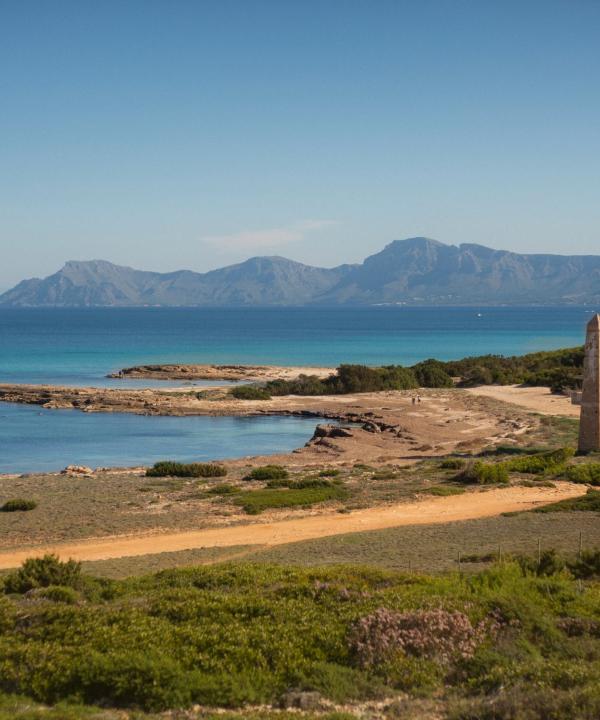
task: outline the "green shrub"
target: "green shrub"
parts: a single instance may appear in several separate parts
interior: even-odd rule
[[[308,395],[341,394],[372,392],[387,390],[396,390],[413,389],[419,386],[415,375],[411,369],[399,366],[373,367],[345,364],[338,368],[336,374],[324,379],[313,376],[300,375],[297,379],[287,381],[283,380],[272,381],[266,384],[266,390],[272,395]]]
[[[312,376],[301,374],[298,378],[291,380],[278,380],[270,381],[265,385],[266,392],[273,396],[295,395],[302,396],[317,396],[326,394],[331,391],[326,381],[317,376]]]
[[[448,720],[595,720],[600,717],[600,692],[596,686],[592,685],[588,687],[554,688],[548,687],[546,682],[539,688],[530,683],[520,681],[517,685],[509,684],[500,688],[498,692],[490,696],[452,700],[450,710],[447,716]]]
[[[575,452],[573,448],[566,447],[551,451],[533,455],[519,457],[506,461],[506,466],[509,471],[519,472],[529,474],[542,474],[550,472],[557,472],[561,469],[565,462],[574,456]]]
[[[340,475],[341,475],[341,470],[336,468],[328,468],[321,470],[319,473],[319,477],[336,477]]]
[[[430,359],[415,365],[411,368],[415,375],[420,387],[433,388],[438,388],[453,387],[454,383],[452,377],[448,374],[444,368],[444,363],[434,359]]]
[[[440,469],[453,469],[458,470],[463,468],[465,464],[464,460],[460,458],[448,458],[443,460],[440,464]]]
[[[542,506],[534,509],[533,512],[542,513],[565,512],[579,511],[588,512],[600,512],[600,491],[596,490],[588,489],[586,495],[574,498],[568,498],[558,502]]]
[[[0,507],[0,511],[3,512],[31,511],[37,507],[37,501],[19,498],[17,499],[12,499],[7,501]]]
[[[558,554],[555,549],[548,549],[541,553],[538,557],[524,556],[520,555],[515,558],[524,571],[540,576],[550,576],[560,572],[566,567],[566,560]]]
[[[584,464],[579,464],[569,467],[566,472],[566,477],[570,482],[589,484],[595,486],[600,486],[600,463],[588,463]]]
[[[178,477],[222,477],[227,475],[227,468],[221,465],[209,463],[182,463],[170,461],[161,461],[154,464],[152,468],[147,469],[146,475],[150,477],[167,477],[171,476]]]
[[[347,489],[337,486],[329,485],[324,487],[311,487],[298,489],[294,488],[284,489],[268,489],[245,492],[236,496],[235,503],[243,508],[247,514],[258,514],[267,509],[273,509],[289,507],[307,507],[317,503],[333,500],[345,499],[348,495]]]
[[[58,602],[68,604],[76,604],[80,598],[79,594],[73,587],[60,585],[53,585],[40,589],[38,596],[54,602]]]
[[[140,709],[175,717],[198,714],[191,705],[227,708],[276,704],[292,691],[314,690],[335,703],[384,701],[386,717],[402,717],[449,716],[448,702],[460,701],[474,711],[464,717],[492,720],[596,720],[600,682],[600,625],[598,611],[599,583],[592,579],[580,584],[551,557],[543,556],[542,573],[508,560],[477,574],[412,575],[357,566],[301,567],[235,563],[177,569],[114,582],[114,595],[71,604],[34,601],[33,597],[0,597],[0,718],[76,720],[70,710],[38,709],[32,703],[94,703],[104,709],[89,712],[89,717],[141,717]],[[258,720],[271,717],[269,709],[247,709],[219,717]],[[26,711],[10,714],[7,693],[29,698]],[[498,700],[521,686],[525,689],[516,702],[503,706]],[[597,573],[598,559],[589,557],[590,579]],[[410,694],[398,697],[396,709],[389,703],[401,690]],[[280,713],[281,720],[292,720],[293,713]],[[341,720],[340,716],[322,715],[323,720]],[[425,692],[431,699],[418,699]]]
[[[275,480],[286,479],[289,475],[287,469],[279,465],[272,464],[255,468],[243,479],[256,481]]]
[[[318,478],[303,478],[298,480],[284,479],[279,479],[271,480],[266,483],[266,488],[280,488],[301,489],[314,488],[331,487],[332,483],[328,479],[316,477]]]
[[[476,462],[467,464],[464,470],[455,477],[455,481],[467,484],[487,484],[508,483],[509,480],[508,471],[505,463],[485,463],[477,460]]]
[[[331,387],[335,393],[341,394],[371,392],[386,390],[397,390],[412,389],[418,387],[418,383],[412,370],[398,366],[391,366],[375,368],[359,365],[341,365],[337,371],[337,375],[333,376],[326,381]]]
[[[570,570],[576,578],[588,579],[593,577],[597,578],[600,577],[600,550],[597,549],[593,550],[584,550],[579,557],[575,560],[567,563]]]
[[[236,399],[245,400],[270,400],[272,395],[264,388],[253,385],[240,385],[230,389],[228,393]]]
[[[4,592],[22,594],[36,588],[46,588],[52,586],[63,586],[76,589],[81,586],[81,564],[72,560],[63,562],[56,555],[48,554],[40,558],[28,558],[19,569],[6,575],[4,579]]]
[[[448,375],[461,378],[459,385],[464,386],[495,384],[526,384],[548,386],[556,390],[580,387],[584,354],[583,347],[533,353],[521,356],[506,357],[494,355],[464,358],[460,360],[442,363],[443,368]]]

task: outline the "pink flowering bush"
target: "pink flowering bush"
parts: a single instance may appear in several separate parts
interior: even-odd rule
[[[381,608],[371,614],[356,621],[351,629],[349,640],[350,649],[361,667],[373,667],[390,661],[399,653],[416,657],[421,657],[448,664],[453,661],[472,657],[477,647],[483,639],[485,628],[483,624],[474,627],[468,617],[462,612],[439,609],[429,610],[420,610],[400,613]]]

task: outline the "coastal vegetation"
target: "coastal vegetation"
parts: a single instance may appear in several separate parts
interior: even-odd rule
[[[271,399],[271,394],[265,389],[255,385],[240,385],[231,388],[230,393],[234,398],[242,400],[267,400]]]
[[[397,365],[374,367],[352,364],[340,365],[335,373],[326,378],[303,374],[292,380],[271,380],[263,386],[253,385],[237,386],[228,392],[237,399],[266,400],[273,396],[293,395],[308,396],[329,395],[427,388],[471,387],[479,385],[500,384],[522,384],[534,386],[549,386],[554,393],[579,388],[581,384],[584,352],[582,347],[507,357],[496,355],[488,355],[443,362],[435,359],[429,359],[408,367]]]
[[[289,474],[288,470],[284,466],[273,464],[253,468],[251,472],[244,478],[248,480],[263,481],[284,479],[288,478]]]
[[[234,502],[243,508],[247,514],[256,515],[267,509],[306,507],[327,501],[347,499],[349,491],[341,485],[324,482],[299,481],[291,484],[286,488],[275,488],[271,486],[261,490],[242,492],[236,495]]]
[[[171,461],[161,461],[156,463],[145,472],[148,477],[165,477],[200,478],[222,477],[227,475],[227,468],[222,465],[211,463],[183,463]]]
[[[575,465],[568,468],[566,472],[566,477],[570,482],[589,484],[593,486],[600,486],[600,463],[596,462],[589,462]]]
[[[404,703],[434,702],[440,717],[451,719],[492,718],[496,720],[591,717],[600,709],[600,628],[598,621],[600,554],[590,550],[575,561],[550,552],[538,557],[509,557],[476,574],[408,574],[357,566],[316,567],[228,564],[166,571],[136,579],[108,580],[84,575],[76,563],[65,564],[52,557],[28,561],[24,567],[4,576],[0,606],[0,688],[5,706],[19,697],[53,705],[62,701],[113,708],[131,708],[150,713],[194,705],[227,708],[263,704],[287,707],[297,695],[305,694],[322,708],[373,701]],[[84,717],[85,708],[75,709],[59,717]],[[529,714],[510,714],[517,701]]]
[[[24,512],[32,510],[37,507],[37,502],[33,500],[29,499],[18,498],[9,500],[0,506],[0,512]]]

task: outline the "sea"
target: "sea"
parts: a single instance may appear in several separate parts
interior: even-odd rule
[[[410,365],[427,358],[446,360],[481,354],[513,355],[582,344],[586,321],[599,309],[591,306],[529,307],[429,307],[383,306],[352,308],[134,308],[48,308],[0,309],[0,382],[72,385],[76,386],[145,387],[164,385],[164,381],[108,379],[107,374],[131,365],[157,363],[234,363],[321,366],[336,366],[342,363]],[[109,466],[134,465],[164,459],[198,460],[288,451],[303,444],[311,435],[316,421],[299,418],[167,418],[112,414],[87,414],[71,410],[51,410],[0,403],[0,473],[55,470],[72,463]]]

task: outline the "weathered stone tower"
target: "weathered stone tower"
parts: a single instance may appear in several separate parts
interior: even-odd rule
[[[600,315],[596,314],[588,323],[586,333],[583,385],[581,400],[581,406],[579,440],[579,452],[587,452],[600,450]]]

